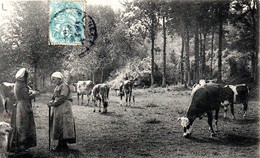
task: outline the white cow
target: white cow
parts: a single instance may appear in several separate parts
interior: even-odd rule
[[[83,99],[85,94],[87,97],[87,105],[89,104],[91,92],[94,86],[94,83],[90,80],[86,80],[88,81],[78,81],[77,83],[73,84],[76,89],[77,94],[78,106],[79,104],[79,98],[81,94],[81,100],[82,98],[81,105],[83,105]]]

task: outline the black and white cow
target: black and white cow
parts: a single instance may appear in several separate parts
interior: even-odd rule
[[[104,83],[102,84],[98,84],[93,87],[91,95],[92,95],[92,100],[94,103],[94,110],[93,112],[97,111],[95,109],[97,106],[97,101],[99,101],[99,112],[101,112],[101,104],[103,104],[103,113],[107,113],[108,102],[109,96],[109,91],[110,89],[108,85]]]
[[[192,87],[191,96],[192,97],[195,91],[201,87],[205,86],[206,85],[216,84],[216,80],[208,80],[203,79],[199,80],[199,83],[195,83]]]
[[[133,92],[134,80],[124,80],[126,81],[122,81],[119,89],[121,104],[122,105],[123,96],[125,96],[126,105],[124,106],[128,107],[131,106],[131,99],[132,97],[134,104],[135,102],[135,98],[133,94]]]
[[[222,103],[222,104],[224,107],[225,112],[224,114],[224,118],[226,118],[227,114],[227,108],[230,104],[231,109],[231,113],[234,120],[235,119],[234,110],[234,104],[243,104],[244,107],[243,108],[244,113],[243,115],[244,119],[247,115],[247,112],[249,96],[249,87],[245,84],[241,84],[237,85],[228,85],[224,86],[224,94],[225,99]]]
[[[184,128],[184,132],[183,136],[185,137],[189,137],[191,135],[192,131],[192,125],[196,118],[202,118],[202,116],[206,113],[208,117],[208,123],[210,128],[211,134],[212,137],[216,135],[216,134],[213,129],[212,125],[213,117],[212,111],[215,111],[215,120],[216,130],[218,130],[217,126],[218,116],[219,110],[221,106],[221,101],[222,103],[223,99],[222,93],[223,89],[220,85],[216,84],[212,84],[208,85],[205,85],[197,89],[192,96],[191,102],[187,113],[186,117],[177,118],[179,119],[177,120],[181,120],[181,124]]]
[[[78,104],[79,106],[79,98],[81,95],[81,105],[83,105],[83,99],[85,94],[87,98],[87,105],[88,105],[90,100],[91,92],[94,86],[94,83],[90,80],[86,80],[88,81],[78,81],[78,82],[73,84],[74,88],[75,87],[77,94],[77,98]]]

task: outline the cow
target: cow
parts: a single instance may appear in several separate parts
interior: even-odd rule
[[[132,97],[134,104],[135,102],[135,95],[134,97],[133,92],[134,80],[124,80],[126,81],[121,81],[121,86],[120,84],[119,92],[120,96],[121,104],[122,105],[123,96],[125,96],[125,99],[126,103],[125,107],[127,107],[131,106],[131,99]]]
[[[206,85],[216,84],[215,80],[206,80],[202,79],[198,82],[200,83],[196,83],[192,86],[191,97],[192,97],[195,91],[201,87],[202,87]]]
[[[103,104],[103,113],[107,113],[108,102],[109,96],[109,91],[110,89],[108,85],[104,83],[102,84],[98,84],[93,87],[92,92],[91,91],[92,100],[94,103],[94,110],[93,112],[97,111],[95,109],[97,106],[97,101],[99,101],[99,112],[101,112],[101,104]]]
[[[218,116],[219,110],[221,106],[221,102],[223,101],[223,89],[220,85],[216,84],[208,84],[210,85],[205,85],[196,90],[193,95],[189,107],[186,117],[182,117],[178,118],[178,121],[181,120],[181,124],[184,129],[184,134],[182,135],[186,138],[187,138],[191,135],[192,131],[192,125],[196,118],[200,118],[200,120],[205,113],[206,113],[208,117],[208,123],[210,128],[209,128],[211,132],[211,137],[214,137],[216,134],[213,129],[212,125],[213,117],[212,111],[215,111],[215,118],[216,132],[218,129],[217,124],[218,120]]]
[[[13,100],[13,103],[15,99],[14,96],[14,87],[15,83],[4,82],[0,84],[0,94],[1,100],[3,107],[4,112],[8,113],[9,115],[8,107],[7,109],[8,101]],[[30,87],[28,85],[29,91],[29,95],[34,94],[32,95],[34,100],[35,102],[35,96],[39,94],[39,92],[34,90]]]
[[[230,104],[231,110],[231,112],[233,119],[236,119],[234,113],[234,104],[243,104],[243,110],[244,112],[243,117],[244,119],[247,115],[247,112],[249,96],[249,87],[245,84],[240,84],[238,85],[228,85],[224,86],[224,93],[225,99],[222,103],[225,112],[224,113],[224,118],[226,118],[227,114],[227,108]]]
[[[73,84],[74,88],[75,87],[77,95],[78,104],[79,106],[79,98],[81,95],[81,105],[83,105],[83,99],[85,94],[87,97],[87,105],[88,105],[91,98],[90,99],[91,95],[91,92],[94,86],[94,83],[90,80],[86,80],[88,81],[78,81],[78,82]]]
[[[0,93],[1,101],[3,106],[3,110],[5,110],[2,112],[5,112],[9,114],[8,107],[7,109],[8,101],[13,100],[15,100],[14,95],[14,87],[15,83],[4,82],[0,84]]]

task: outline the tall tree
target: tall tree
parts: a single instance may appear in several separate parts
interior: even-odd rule
[[[125,5],[127,6],[126,9],[124,13],[125,17],[124,19],[129,22],[129,26],[138,25],[144,26],[144,29],[139,31],[141,31],[146,35],[147,31],[151,42],[151,85],[155,84],[154,83],[154,73],[155,71],[154,54],[155,39],[158,29],[158,24],[159,26],[158,17],[158,12],[159,8],[158,6],[158,2],[157,2],[153,0],[134,0],[134,1],[126,3]]]

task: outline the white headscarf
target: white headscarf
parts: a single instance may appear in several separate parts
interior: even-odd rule
[[[22,80],[24,77],[26,71],[28,71],[24,68],[21,68],[16,74],[15,78],[18,80]]]
[[[64,77],[62,73],[60,72],[54,72],[51,76],[52,79],[53,77],[63,79]]]

